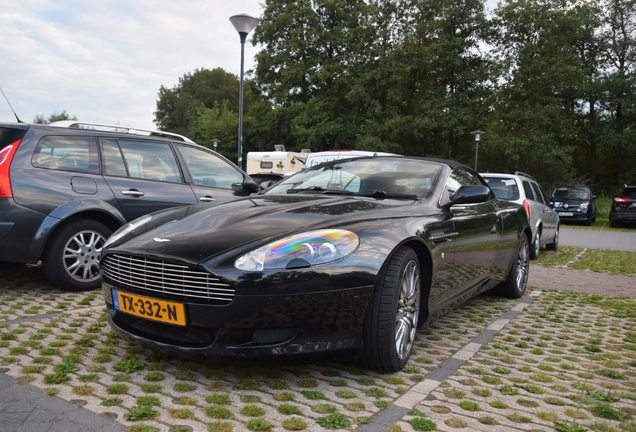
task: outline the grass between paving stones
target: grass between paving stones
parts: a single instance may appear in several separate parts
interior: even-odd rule
[[[480,351],[422,404],[431,411],[431,420],[443,419],[450,427],[448,413],[468,412],[461,418],[466,421],[476,420],[484,424],[495,424],[531,430],[532,426],[519,426],[525,423],[535,425],[537,430],[582,431],[636,431],[636,303],[632,300],[568,292],[546,292],[496,335],[489,345]],[[482,377],[499,377],[501,384],[488,384]],[[491,407],[487,416],[479,416],[478,408]]]
[[[478,335],[485,327],[519,302],[483,295],[420,330],[411,361],[401,373],[381,374],[347,363],[269,367],[190,362],[131,345],[109,330],[98,293],[54,294],[70,305],[57,317],[14,325],[0,325],[0,357],[11,375],[43,389],[46,394],[86,403],[85,407],[101,414],[114,415],[131,430],[177,431],[181,420],[212,431],[331,428],[351,428],[370,422],[378,412],[392,406],[393,401]],[[471,424],[523,426],[571,427],[576,422],[589,430],[611,430],[603,427],[633,429],[634,418],[636,351],[636,307],[632,301],[564,292],[547,292],[505,328],[463,368],[432,394],[436,398],[418,407],[420,413],[408,414],[395,430],[432,430],[442,424],[452,428],[470,428]],[[43,284],[24,289],[1,290],[2,307],[19,311],[55,295]],[[87,299],[90,306],[75,306]]]
[[[566,267],[572,269],[587,270],[627,276],[636,277],[636,252],[590,249],[585,250],[578,247],[562,246],[556,251],[542,250],[540,257],[532,263],[548,267]]]

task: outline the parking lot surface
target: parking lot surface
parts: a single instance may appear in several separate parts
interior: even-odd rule
[[[351,363],[267,366],[198,362],[165,356],[130,344],[111,332],[106,322],[103,302],[98,292],[66,293],[51,288],[36,267],[0,274],[0,379],[0,424],[3,432],[16,430],[189,431],[305,430],[309,431],[356,430],[363,432],[432,430],[443,431],[583,431],[636,431],[636,303],[629,298],[610,296],[627,294],[634,279],[625,276],[590,278],[592,272],[533,267],[527,296],[516,301],[483,295],[421,329],[411,360],[402,372],[383,375]],[[582,281],[565,291],[556,291],[547,281],[554,279],[553,269],[562,277]]]
[[[636,229],[634,232],[606,231],[567,228],[567,226],[562,225],[560,231],[560,238],[559,243],[564,246],[572,246],[596,249],[603,249],[627,251],[636,252]]]

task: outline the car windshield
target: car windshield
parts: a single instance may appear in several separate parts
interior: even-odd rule
[[[309,168],[290,177],[268,190],[265,194],[314,193],[337,194],[346,194],[362,196],[387,197],[424,198],[428,197],[435,185],[442,169],[442,165],[427,161],[403,160],[396,158],[377,158],[349,159],[325,163],[315,167]]]
[[[483,176],[488,185],[498,199],[510,201],[514,201],[520,198],[518,185],[515,179],[511,177],[509,178],[491,177]]]
[[[552,195],[554,198],[567,199],[590,199],[590,193],[588,188],[582,187],[559,187],[555,189]]]

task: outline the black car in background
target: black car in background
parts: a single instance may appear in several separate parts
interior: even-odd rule
[[[242,171],[222,156],[181,136],[163,132],[134,130],[118,126],[90,125],[73,122],[59,122],[51,125],[32,125],[21,123],[0,123],[0,264],[37,263],[40,259],[47,277],[63,289],[74,291],[98,288],[101,284],[98,266],[98,258],[106,238],[124,224],[148,213],[181,205],[230,200],[258,191],[259,187]]]
[[[623,222],[636,223],[636,186],[631,186],[625,185],[619,190],[618,194],[613,197],[609,218],[610,218],[610,227],[619,227]]]
[[[596,202],[597,198],[588,186],[582,185],[563,185],[554,189],[550,198],[550,205],[554,208],[558,215],[561,222],[582,222],[586,225],[589,226],[596,221],[597,206]]]
[[[372,369],[390,372],[402,369],[409,359],[418,328],[432,316],[438,315],[493,287],[502,295],[517,299],[524,294],[528,276],[531,232],[523,206],[498,200],[481,177],[470,168],[454,161],[398,156],[377,156],[326,162],[290,176],[261,194],[207,206],[184,207],[148,215],[115,232],[104,247],[101,263],[104,295],[111,327],[130,340],[188,356],[224,357],[229,359],[296,358],[345,352],[360,355]]]

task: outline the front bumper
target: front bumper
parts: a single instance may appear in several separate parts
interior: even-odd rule
[[[560,221],[569,222],[567,221],[576,222],[580,222],[590,220],[592,219],[592,215],[590,214],[589,210],[582,210],[578,209],[570,210],[564,209],[558,208],[560,209],[555,209]]]
[[[371,286],[343,289],[325,290],[314,292],[271,295],[237,295],[229,305],[223,306],[182,301],[186,309],[187,326],[179,326],[138,317],[116,309],[111,294],[113,288],[123,291],[131,291],[115,287],[104,281],[102,289],[107,305],[109,322],[113,329],[124,337],[137,343],[142,343],[160,351],[174,352],[188,357],[231,358],[235,359],[246,358],[294,356],[301,357],[305,354],[334,352],[346,350],[356,350],[362,346],[362,330],[366,309],[372,290]]]

